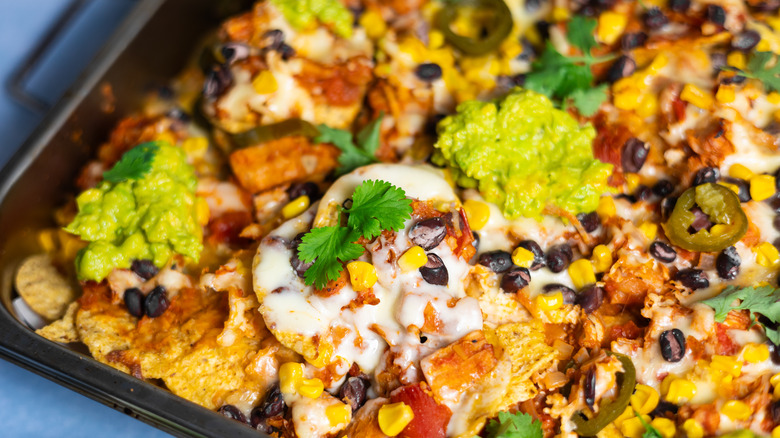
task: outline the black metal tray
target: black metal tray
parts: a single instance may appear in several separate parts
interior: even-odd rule
[[[226,5],[214,0],[139,0],[137,5],[76,83],[49,114],[41,125],[0,173],[0,357],[174,435],[205,437],[260,437],[259,432],[181,398],[152,384],[139,380],[96,361],[87,355],[38,336],[17,318],[12,306],[15,293],[13,286],[14,271],[23,257],[40,251],[34,239],[37,230],[54,225],[50,214],[74,190],[73,181],[79,169],[106,138],[118,119],[139,109],[149,84],[164,84],[184,66],[201,37],[218,23],[220,17],[214,7]],[[111,110],[107,112],[105,88],[110,85],[112,91]]]

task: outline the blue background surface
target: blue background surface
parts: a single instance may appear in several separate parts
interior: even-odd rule
[[[56,437],[92,437],[153,438],[170,436],[154,428],[0,359],[0,435],[4,438],[31,437],[39,438]],[[90,0],[80,11],[75,22],[58,41],[28,82],[25,89],[50,102],[55,102],[78,75],[100,46],[134,4],[134,0]],[[66,8],[71,0],[0,0],[0,81],[5,84],[16,67],[20,65],[38,41]],[[0,166],[4,164],[34,130],[45,114],[24,107],[11,99],[4,86],[0,92]]]

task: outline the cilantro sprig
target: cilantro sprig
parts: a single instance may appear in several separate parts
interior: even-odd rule
[[[127,180],[133,180],[140,179],[151,170],[153,160],[156,153],[159,149],[159,145],[155,142],[150,142],[141,144],[126,152],[113,168],[103,173],[104,180],[109,182],[116,183]]]
[[[645,430],[642,435],[642,438],[664,438],[659,431],[645,420],[635,409],[634,413],[641,423]]]
[[[780,323],[780,290],[769,286],[739,288],[735,286],[728,286],[719,295],[701,302],[715,309],[715,321],[724,322],[730,310],[749,310],[751,321],[756,322],[757,315],[761,315],[773,324]],[[780,333],[777,328],[769,326],[758,320],[764,328],[766,336],[775,344],[780,344]]]
[[[341,213],[348,214],[347,226],[334,226],[315,228],[304,235],[298,249],[298,258],[307,263],[313,263],[304,275],[305,284],[321,288],[330,281],[338,279],[344,263],[357,258],[364,252],[363,247],[355,242],[361,237],[372,239],[380,235],[383,230],[398,231],[411,216],[412,211],[411,202],[403,190],[385,181],[377,180],[366,180],[354,190],[352,197],[352,204],[349,208],[339,207],[339,224]]]
[[[506,412],[498,412],[498,422],[494,418],[486,425],[485,430],[487,433],[487,438],[543,438],[542,423],[534,419],[531,415],[520,412],[513,414]]]
[[[592,65],[610,60],[613,56],[597,57],[591,56],[591,50],[598,45],[593,35],[597,23],[596,19],[583,17],[578,15],[573,17],[568,26],[567,39],[575,47],[582,51],[583,55],[569,57],[562,54],[548,41],[544,51],[541,55],[532,65],[533,70],[525,76],[525,87],[559,101],[565,106],[570,104],[575,106],[582,115],[589,116],[593,115],[607,98],[607,85],[603,84],[595,87],[592,84],[594,79],[591,70]]]
[[[759,80],[764,84],[768,91],[780,92],[780,58],[775,54],[771,52],[764,52],[758,51],[753,53],[743,70],[728,66],[723,68],[737,73],[748,78]]]
[[[342,175],[350,172],[359,167],[374,163],[378,161],[375,155],[380,143],[380,127],[383,116],[381,115],[362,129],[354,139],[351,132],[340,129],[332,128],[324,124],[319,125],[318,128],[320,135],[313,140],[318,143],[330,143],[337,147],[341,152],[338,158],[339,166],[336,170],[337,175]]]

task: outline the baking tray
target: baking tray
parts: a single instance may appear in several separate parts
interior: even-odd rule
[[[154,385],[132,377],[96,361],[84,353],[39,337],[16,316],[12,306],[14,297],[13,278],[16,267],[25,256],[42,251],[37,246],[35,237],[38,230],[53,226],[52,213],[75,189],[73,182],[80,168],[103,141],[119,119],[139,109],[150,84],[164,84],[181,70],[204,34],[215,27],[222,17],[218,12],[246,2],[238,0],[139,0],[137,5],[74,85],[49,113],[40,126],[0,173],[0,357],[131,416],[177,436],[216,437],[257,437],[266,435],[186,400]]]

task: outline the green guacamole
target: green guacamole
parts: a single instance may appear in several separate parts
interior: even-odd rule
[[[596,133],[591,125],[580,127],[575,119],[566,112],[556,109],[548,98],[538,93],[517,88],[500,101],[491,102],[469,101],[458,106],[457,113],[442,120],[438,126],[439,139],[435,145],[434,162],[449,168],[458,184],[464,187],[477,188],[487,200],[500,206],[508,219],[524,216],[539,219],[546,205],[555,206],[573,214],[595,211],[601,194],[607,191],[607,181],[613,166],[594,159],[591,145]]]
[[[136,148],[146,148],[147,153],[136,160],[121,160],[112,171],[122,170],[126,178],[116,182],[103,181],[99,186],[85,191],[77,197],[78,212],[74,220],[64,229],[90,243],[77,255],[76,268],[79,279],[101,281],[115,268],[129,268],[134,259],[151,259],[156,266],[163,267],[176,252],[197,261],[203,248],[201,227],[198,223],[195,192],[197,181],[192,167],[188,165],[183,151],[166,143],[157,142],[141,145]]]
[[[288,22],[294,27],[300,29],[309,29],[314,27],[318,21],[330,27],[333,32],[339,36],[345,38],[351,37],[352,33],[353,16],[349,10],[341,3],[337,0],[270,0],[282,13]]]

